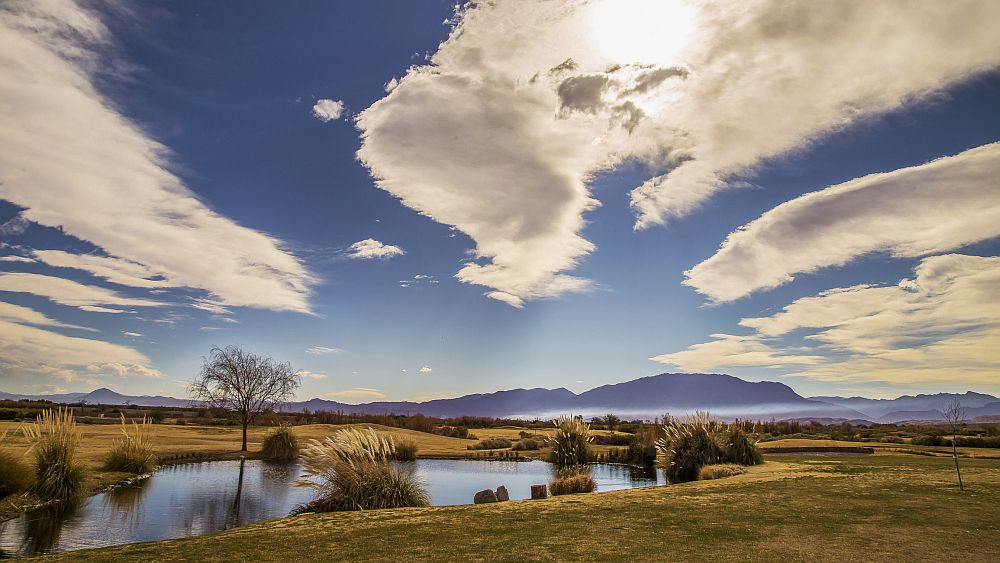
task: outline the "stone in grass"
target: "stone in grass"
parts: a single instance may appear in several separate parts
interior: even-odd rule
[[[547,489],[547,485],[543,484],[538,485],[531,485],[531,499],[543,499],[548,496]]]
[[[495,503],[499,501],[496,494],[493,490],[488,489],[477,492],[474,497],[474,504],[491,503]]]
[[[497,488],[496,493],[497,500],[501,502],[509,500],[509,494],[505,486],[501,486]]]

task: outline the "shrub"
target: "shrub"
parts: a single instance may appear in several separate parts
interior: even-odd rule
[[[105,460],[104,469],[111,471],[121,471],[139,474],[151,472],[155,468],[157,460],[152,450],[152,421],[143,416],[141,423],[132,422],[132,433],[130,433],[124,415],[121,415],[121,429],[122,437],[115,441]]]
[[[35,463],[36,476],[34,490],[44,500],[70,501],[82,495],[86,485],[86,475],[84,469],[77,464],[75,456],[80,437],[71,410],[60,408],[56,410],[46,409],[38,416],[34,425],[27,428],[25,434],[33,442],[32,451]]]
[[[597,484],[590,474],[590,468],[585,465],[563,467],[557,471],[555,480],[550,483],[549,488],[551,495],[555,496],[558,495],[584,493],[592,492],[596,490]]]
[[[720,424],[712,420],[707,413],[699,412],[695,416],[685,419],[670,419],[663,426],[665,437],[657,442],[658,460],[665,469],[668,479],[674,482],[696,480],[702,466],[719,463],[723,457],[723,452],[717,442],[715,437],[722,428]]]
[[[912,445],[933,446],[942,446],[945,444],[945,440],[941,436],[933,435],[924,435],[920,436],[915,436],[911,441]]]
[[[429,495],[413,473],[393,467],[387,463],[363,461],[359,462],[339,461],[328,475],[321,489],[322,493],[320,497],[296,510],[296,513],[365,510],[408,507],[429,505]]]
[[[513,444],[512,450],[517,451],[535,451],[544,447],[545,443],[544,439],[538,438],[524,438]]]
[[[591,450],[590,446],[591,436],[589,426],[578,418],[562,417],[553,421],[558,430],[548,439],[553,448],[550,454],[550,461],[560,466],[572,466],[584,464],[591,460]]]
[[[300,447],[297,439],[289,426],[283,425],[276,429],[263,440],[261,453],[264,458],[271,461],[287,463],[295,460],[299,455]]]
[[[698,476],[699,480],[707,480],[716,479],[733,476],[746,473],[746,470],[743,466],[735,464],[716,464],[703,466],[700,470]]]
[[[411,438],[403,438],[395,442],[394,459],[401,461],[413,461],[417,459],[418,446],[415,440]]]
[[[745,466],[755,465],[763,463],[763,458],[759,449],[748,433],[742,427],[736,426],[731,426],[725,438],[725,453],[724,457],[725,461]]]
[[[591,442],[596,445],[624,446],[628,446],[632,444],[636,441],[636,437],[631,434],[595,434]]]
[[[506,438],[499,437],[497,438],[491,438],[482,440],[475,444],[467,446],[467,450],[485,450],[504,449],[512,447],[512,441]]]

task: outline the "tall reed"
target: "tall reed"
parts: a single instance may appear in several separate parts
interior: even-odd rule
[[[712,419],[708,413],[699,411],[694,416],[682,418],[671,418],[665,421],[663,428],[664,437],[657,441],[658,461],[665,470],[670,481],[690,481],[698,478],[702,466],[719,463],[723,456],[723,451],[716,439],[717,434],[724,428],[722,424]]]
[[[25,434],[32,443],[32,454],[34,458],[36,476],[34,488],[37,495],[45,500],[71,501],[82,495],[86,488],[86,474],[84,468],[77,463],[76,454],[80,439],[80,434],[71,410],[62,408],[43,410],[36,420],[35,424],[25,429]]]
[[[554,496],[569,494],[588,493],[596,490],[597,484],[591,474],[591,468],[587,465],[576,465],[559,468],[556,473],[556,477],[549,485],[550,493]]]
[[[139,474],[148,473],[155,469],[157,461],[152,448],[154,427],[152,421],[144,416],[140,422],[132,421],[131,428],[121,413],[120,426],[121,437],[115,441],[105,460],[104,469],[111,471],[119,471]]]
[[[591,450],[590,443],[592,439],[589,426],[581,418],[563,416],[553,421],[557,431],[548,438],[548,443],[552,445],[552,450],[549,456],[551,462],[561,466],[572,466],[584,464],[591,460]]]

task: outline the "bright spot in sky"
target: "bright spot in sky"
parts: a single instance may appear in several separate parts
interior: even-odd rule
[[[666,66],[679,64],[679,54],[691,38],[694,24],[693,11],[690,5],[680,0],[598,0],[588,6],[586,17],[591,36],[599,52],[613,63],[625,64],[636,63]]]

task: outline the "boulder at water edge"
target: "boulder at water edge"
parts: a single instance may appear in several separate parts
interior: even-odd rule
[[[496,494],[493,490],[488,489],[477,492],[474,497],[474,504],[491,503],[495,503],[499,501]]]

